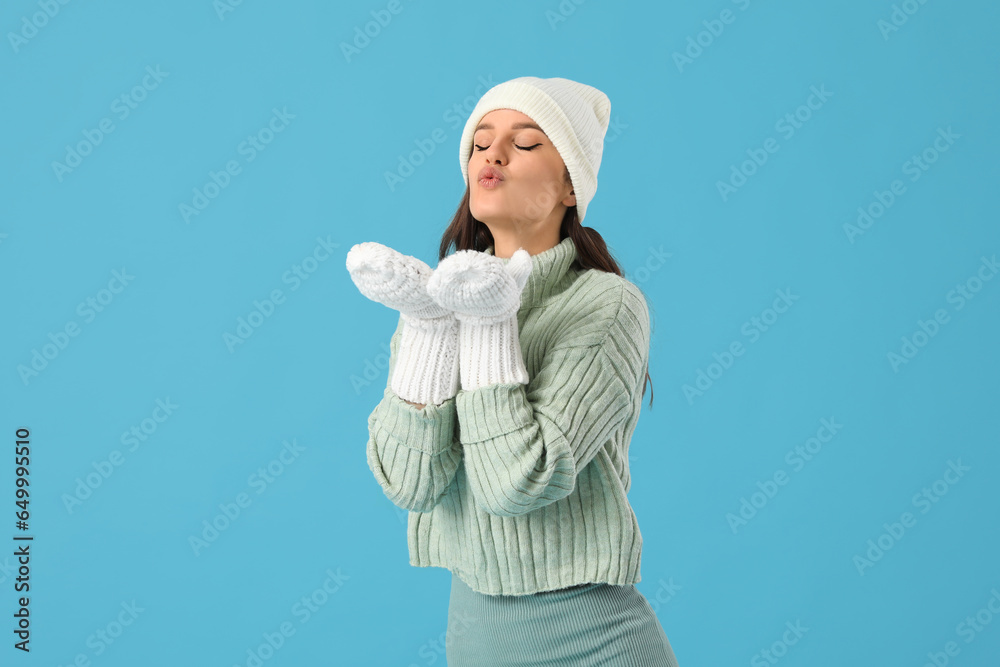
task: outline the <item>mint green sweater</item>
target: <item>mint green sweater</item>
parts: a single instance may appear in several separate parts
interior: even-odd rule
[[[579,267],[574,242],[569,238],[535,256],[518,314],[519,339],[529,379],[529,384],[496,384],[471,391],[462,390],[440,405],[429,404],[418,410],[387,388],[368,420],[367,463],[388,498],[408,513],[409,562],[412,566],[448,568],[476,591],[487,594],[522,595],[594,582],[623,585],[639,582],[642,539],[635,515],[626,497],[631,485],[627,450],[639,416],[650,341],[650,319],[644,296],[634,284],[612,273]],[[390,342],[389,379],[392,375],[402,326],[401,318]]]

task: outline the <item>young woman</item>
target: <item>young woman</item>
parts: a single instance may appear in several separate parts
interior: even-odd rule
[[[630,487],[628,450],[646,389],[650,335],[649,311],[641,291],[624,277],[599,233],[581,225],[595,191],[611,103],[598,89],[563,78],[520,77],[500,84],[484,93],[464,127],[459,156],[467,191],[442,239],[437,269],[375,242],[359,243],[348,252],[347,267],[362,294],[401,313],[390,344],[389,380],[382,399],[369,417],[368,465],[389,499],[408,512],[408,543],[411,566],[448,568],[452,574],[446,654],[449,667],[526,665],[677,667],[676,658],[653,610],[634,584],[640,581],[641,534],[626,495]]]

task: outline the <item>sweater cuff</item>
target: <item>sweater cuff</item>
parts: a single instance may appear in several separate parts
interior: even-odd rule
[[[472,390],[460,389],[454,398],[460,433],[460,441],[464,446],[485,442],[534,425],[535,421],[533,408],[527,398],[526,385],[519,383],[508,383],[504,384],[494,384]]]
[[[385,431],[400,445],[425,453],[434,455],[442,453],[453,447],[456,421],[455,397],[449,398],[439,405],[428,403],[421,410],[409,404],[388,388],[382,399],[369,418],[370,429],[377,423],[379,428]]]

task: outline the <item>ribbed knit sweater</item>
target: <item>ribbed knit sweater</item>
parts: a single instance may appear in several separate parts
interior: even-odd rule
[[[528,384],[497,384],[459,393],[441,404],[418,409],[394,394],[388,385],[368,421],[367,463],[388,499],[408,511],[408,545],[411,566],[449,568],[475,591],[493,595],[523,595],[594,582],[623,585],[639,582],[642,540],[636,517],[626,497],[631,485],[627,451],[639,416],[650,343],[649,311],[643,294],[633,283],[612,273],[580,267],[574,242],[567,237],[554,247],[532,256],[533,264],[518,310],[519,339],[529,379]],[[390,379],[403,323],[401,317],[390,342]]]

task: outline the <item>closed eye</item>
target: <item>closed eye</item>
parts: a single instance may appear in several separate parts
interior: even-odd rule
[[[529,151],[543,144],[539,143],[529,147],[525,147],[519,146],[515,144],[515,147],[521,150]],[[482,147],[476,144],[474,144],[477,151],[483,151],[488,147]]]

